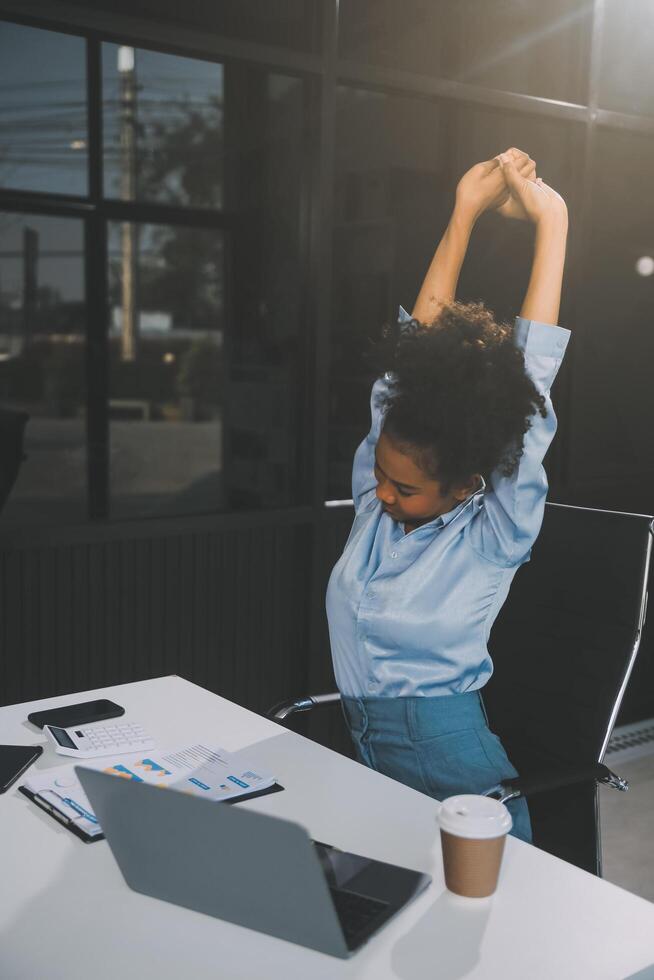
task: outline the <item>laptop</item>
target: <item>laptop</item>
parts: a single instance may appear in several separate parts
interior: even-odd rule
[[[113,854],[130,889],[341,958],[348,958],[431,882],[429,875],[342,851],[312,839],[301,825],[249,809],[218,803],[77,766],[75,770],[97,816]]]

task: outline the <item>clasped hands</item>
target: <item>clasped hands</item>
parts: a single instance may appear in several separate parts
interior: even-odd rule
[[[567,209],[563,198],[552,188],[536,175],[536,163],[527,153],[516,148],[511,148],[491,160],[478,163],[465,173],[457,185],[456,196],[456,210],[473,223],[484,211],[495,210],[504,217],[530,221],[536,224],[549,220],[567,223]]]

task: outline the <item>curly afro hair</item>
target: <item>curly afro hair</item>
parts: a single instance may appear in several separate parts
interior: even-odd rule
[[[507,476],[514,471],[522,454],[525,434],[531,426],[530,417],[537,412],[546,417],[545,401],[526,372],[523,354],[513,343],[511,328],[495,322],[491,313],[480,303],[463,304],[455,302],[444,306],[433,324],[425,325],[415,320],[404,326],[398,341],[388,336],[377,345],[374,359],[381,371],[391,371],[388,393],[382,402],[385,409],[384,431],[390,439],[447,492],[454,486],[464,486],[476,472],[487,477],[495,468]]]

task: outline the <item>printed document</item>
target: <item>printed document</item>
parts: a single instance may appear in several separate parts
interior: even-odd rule
[[[109,757],[79,760],[77,764],[111,774],[117,777],[180,791],[214,801],[223,801],[241,798],[271,787],[275,781],[273,776],[258,772],[241,762],[235,763],[234,757],[221,748],[212,748],[199,744],[161,752],[151,749],[143,757],[133,753],[115,758]],[[24,786],[52,808],[73,822],[88,835],[95,837],[102,834],[102,830],[71,764],[39,772],[32,771]]]

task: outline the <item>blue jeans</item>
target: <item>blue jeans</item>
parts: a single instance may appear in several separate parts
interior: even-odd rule
[[[499,738],[490,731],[482,699],[479,690],[463,694],[434,697],[373,698],[342,698],[343,711],[360,762],[380,772],[438,800],[464,793],[482,794],[506,778],[514,778],[519,774],[510,762]],[[532,840],[528,805],[523,797],[506,803],[513,820],[512,835],[528,842]]]

